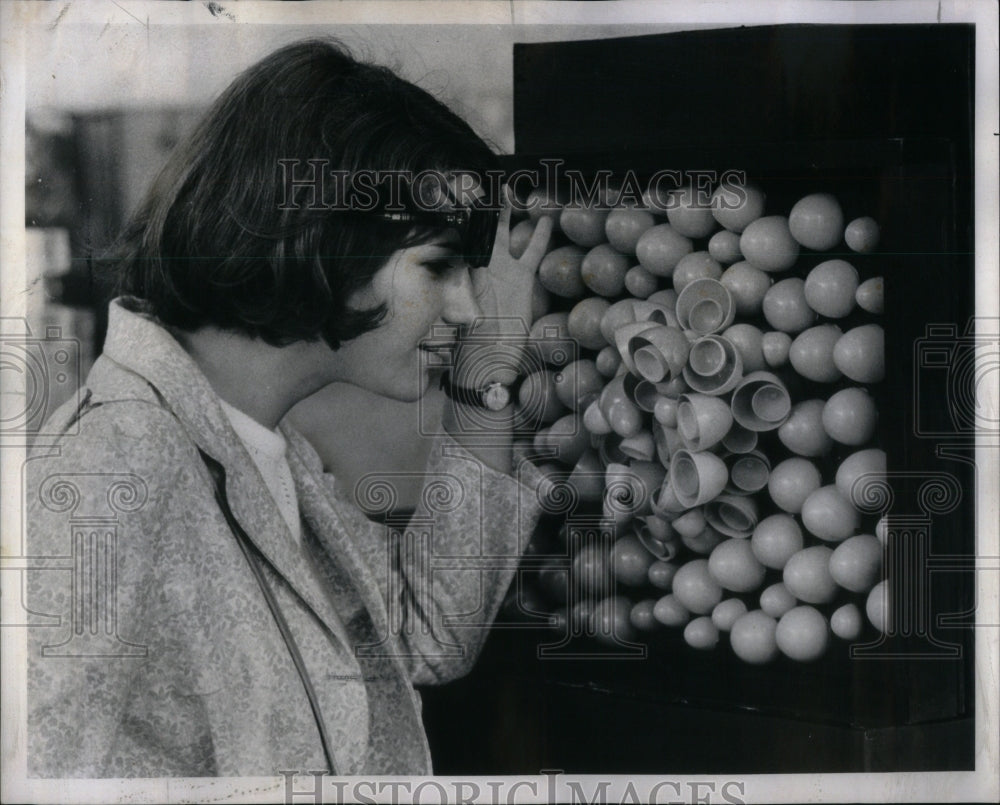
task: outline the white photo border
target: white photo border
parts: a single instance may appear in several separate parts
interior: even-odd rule
[[[51,31],[53,43],[75,24],[148,26],[361,24],[390,26],[398,24],[527,26],[550,25],[720,27],[793,23],[972,23],[976,25],[975,172],[975,250],[976,316],[996,319],[1000,314],[1000,271],[998,267],[998,147],[997,4],[995,0],[870,2],[807,2],[717,0],[702,2],[445,2],[171,3],[113,0],[42,3],[6,0],[0,4],[0,94],[2,98],[0,220],[0,314],[6,318],[24,316],[24,213],[26,45],[28,29]],[[578,781],[588,793],[607,779],[606,802],[645,796],[656,786],[682,801],[690,801],[711,790],[717,802],[726,783],[740,783],[728,792],[745,802],[952,801],[997,801],[1000,795],[998,628],[976,629],[976,771],[875,774],[704,775],[693,777],[567,775],[526,777],[434,778],[446,793],[469,796],[472,789],[456,787],[456,783],[480,781],[480,795],[468,801],[546,802],[555,794],[566,802],[568,781]],[[25,629],[2,628],[2,797],[7,802],[286,802],[286,781],[280,778],[116,780],[39,780],[26,778],[26,696]],[[977,447],[978,618],[1000,624],[1000,548],[998,544],[1000,452],[996,444],[980,440]],[[2,554],[17,555],[22,525],[19,482],[24,450],[7,444],[0,452]],[[356,778],[340,791],[375,802],[375,790]],[[996,387],[982,388],[988,410],[1000,410]],[[425,788],[421,801],[434,802],[438,788]],[[389,793],[400,778],[379,778]],[[395,787],[400,802],[408,801],[405,788]],[[137,26],[134,47],[141,48],[142,36]],[[309,780],[295,785],[308,790]]]

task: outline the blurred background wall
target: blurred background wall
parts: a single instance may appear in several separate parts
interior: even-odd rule
[[[62,283],[49,283],[50,295],[76,305],[91,291],[84,282],[87,256],[101,249],[113,238],[178,139],[237,73],[277,47],[307,37],[335,37],[363,59],[385,64],[448,103],[502,154],[513,151],[513,100],[512,55],[513,43],[605,38],[678,29],[667,25],[253,25],[141,25],[123,16],[122,24],[80,24],[38,25],[28,28],[26,43],[26,226],[64,231],[37,236],[36,263],[28,281],[47,275],[74,273]]]
[[[26,35],[26,163],[25,186],[27,240],[28,320],[32,334],[52,332],[78,346],[80,366],[76,376],[84,379],[103,342],[110,289],[107,279],[93,267],[93,259],[112,242],[175,144],[237,73],[278,47],[308,37],[336,37],[361,59],[387,65],[449,104],[501,153],[513,152],[513,45],[517,43],[609,38],[677,30],[681,26],[660,24],[596,25],[265,25],[208,23],[183,25],[145,25],[124,13],[112,24],[76,23],[69,13],[64,21],[28,27]],[[331,418],[365,409],[383,428],[346,430],[343,437],[350,463],[337,469],[355,476],[371,470],[421,470],[428,442],[419,436],[417,407],[381,399],[359,389],[346,389],[330,398],[343,401],[344,412],[331,409]],[[38,425],[75,390],[70,383],[24,390],[41,401],[31,415]],[[440,407],[440,396],[432,393],[423,405]],[[381,443],[370,434],[385,434]],[[650,75],[651,88],[660,83]]]

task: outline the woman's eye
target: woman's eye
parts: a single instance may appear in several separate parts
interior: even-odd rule
[[[467,267],[463,261],[454,259],[427,260],[423,261],[423,265],[432,273],[439,276],[445,275],[453,271],[459,270],[463,270]]]

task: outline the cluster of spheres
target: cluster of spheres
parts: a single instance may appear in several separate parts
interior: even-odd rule
[[[564,554],[534,575],[531,609],[550,612],[555,624],[608,640],[633,641],[660,629],[677,629],[692,649],[713,650],[724,638],[740,660],[760,665],[783,655],[803,663],[820,658],[836,638],[855,642],[866,628],[884,629],[887,592],[882,570],[885,525],[863,508],[872,484],[884,483],[887,456],[879,446],[877,387],[885,375],[883,278],[863,275],[857,267],[878,244],[879,226],[868,216],[847,221],[840,200],[828,193],[807,194],[784,215],[768,213],[764,191],[746,184],[736,204],[719,188],[700,199],[690,187],[674,191],[666,204],[600,207],[549,203],[535,207],[511,229],[511,251],[523,251],[540,216],[554,216],[557,235],[539,269],[530,346],[539,362],[518,389],[520,405],[536,413],[530,449],[545,479],[536,492],[549,511],[566,513],[559,536]],[[601,520],[600,538],[576,534],[573,517],[589,505]]]

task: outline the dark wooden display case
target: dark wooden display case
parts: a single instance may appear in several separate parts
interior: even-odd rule
[[[853,657],[839,640],[820,661],[802,665],[783,659],[761,668],[738,661],[724,639],[712,652],[698,652],[685,645],[678,631],[662,630],[649,637],[645,659],[538,659],[538,646],[558,639],[550,629],[501,622],[494,628],[481,661],[469,677],[442,688],[424,689],[426,720],[438,773],[528,773],[550,768],[579,773],[672,773],[956,770],[974,767],[974,621],[975,484],[971,420],[963,414],[970,346],[987,335],[975,328],[972,211],[974,29],[970,26],[795,26],[705,30],[627,39],[514,46],[516,151],[510,166],[530,167],[551,156],[587,174],[602,168],[646,176],[659,169],[742,169],[768,193],[768,213],[787,214],[795,200],[811,192],[832,192],[842,201],[847,219],[870,214],[882,224],[882,241],[876,254],[850,257],[862,276],[886,277],[887,376],[876,392],[880,414],[879,443],[887,452],[893,497],[888,513],[899,526],[890,538],[889,571],[896,611],[907,613],[884,639],[870,629],[862,639],[873,644]],[[960,500],[945,504],[934,498],[934,483],[959,490]],[[826,258],[804,255],[805,270]],[[522,601],[531,597],[527,570]]]

